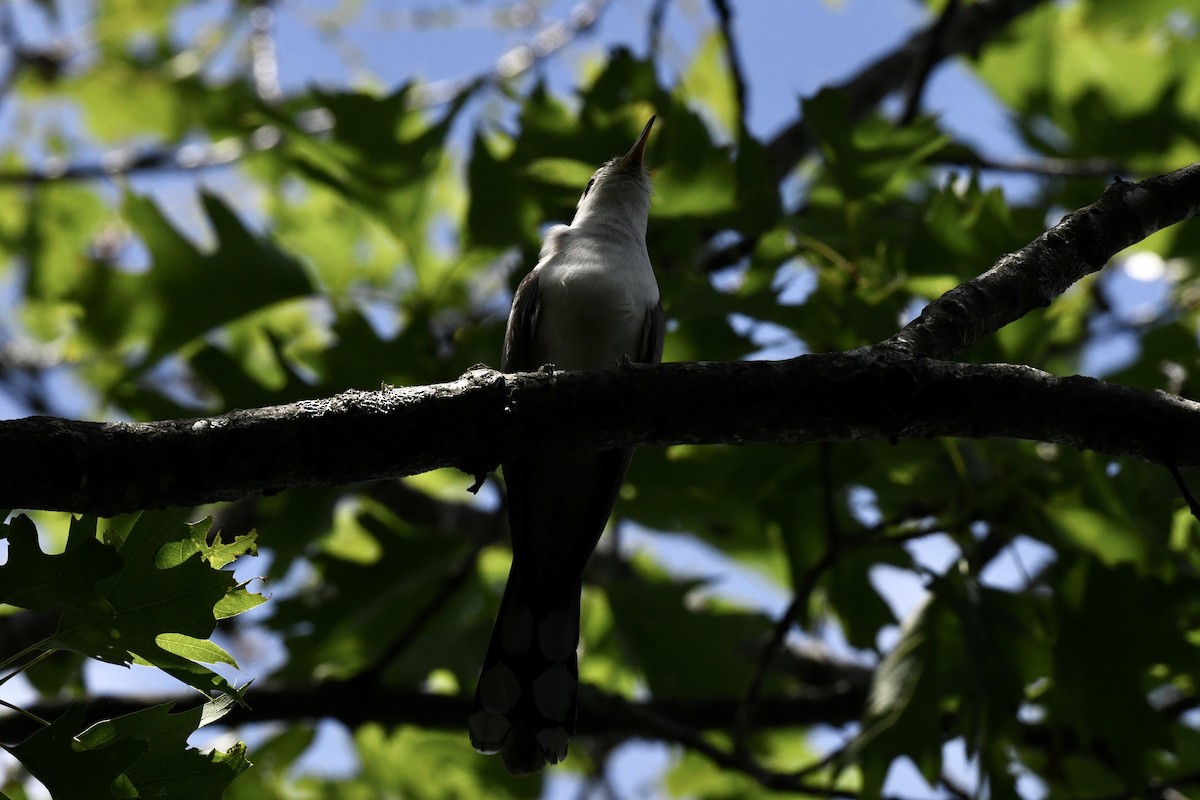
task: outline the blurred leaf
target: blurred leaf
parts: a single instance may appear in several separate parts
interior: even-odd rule
[[[217,327],[271,303],[310,292],[312,287],[303,268],[293,259],[247,229],[232,210],[217,196],[203,193],[200,200],[217,239],[212,252],[202,252],[170,224],[150,199],[128,194],[122,211],[147,246],[153,266],[142,275],[122,272],[94,265],[89,283],[78,298],[87,310],[80,329],[100,344],[124,347],[139,341],[147,345],[143,363],[150,364]],[[213,302],[204,302],[205,292],[213,295]]]
[[[771,620],[760,614],[709,609],[697,610],[685,598],[701,584],[639,581],[621,581],[609,584],[607,590],[616,632],[637,661],[654,696],[662,698],[698,698],[712,695],[737,696],[748,684],[756,650],[771,628]],[[701,649],[695,646],[698,640],[706,643]]]
[[[837,91],[825,90],[803,103],[804,116],[819,141],[834,183],[847,200],[854,201],[877,195],[894,194],[902,187],[904,181],[913,179],[925,159],[944,147],[950,138],[939,132],[933,122],[925,117],[899,129],[879,118],[857,123],[850,123],[849,98]]]
[[[714,28],[701,41],[694,51],[690,65],[678,84],[679,93],[700,109],[713,124],[715,134],[727,140],[735,138],[739,124],[735,90],[728,64],[723,35]]]

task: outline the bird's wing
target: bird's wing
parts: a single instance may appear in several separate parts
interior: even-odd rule
[[[540,268],[536,267],[520,282],[515,293],[508,321],[503,349],[501,367],[501,372],[523,372],[536,370],[543,365],[533,363],[533,344],[536,328],[539,304],[539,278]]]
[[[662,359],[665,331],[665,319],[661,299],[647,311],[643,329],[643,345],[641,357],[634,360],[646,363],[660,363]]]

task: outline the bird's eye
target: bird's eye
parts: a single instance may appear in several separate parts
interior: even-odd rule
[[[593,176],[588,182],[583,193],[583,197],[586,197],[595,183],[595,179]]]

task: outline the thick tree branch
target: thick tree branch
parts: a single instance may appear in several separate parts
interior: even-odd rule
[[[1112,256],[1156,231],[1200,214],[1200,162],[1179,170],[1136,183],[1116,182],[1097,202],[1075,212],[1021,250],[1001,258],[989,271],[943,295],[924,309],[921,315],[886,343],[918,357],[949,358],[1038,307],[1046,306],[1078,280],[1103,268]]]
[[[919,359],[879,346],[848,353],[803,356],[789,361],[632,365],[602,371],[505,375],[480,368],[451,383],[367,392],[347,392],[332,398],[233,412],[216,417],[143,423],[93,423],[42,417],[0,422],[0,507],[52,509],[107,514],[172,505],[187,506],[307,485],[347,483],[456,467],[472,475],[495,467],[502,459],[538,452],[687,443],[792,443],[812,441],[896,440],[911,437],[1004,437],[1046,441],[1191,469],[1200,467],[1200,403],[1119,386],[1084,377],[1060,377],[1022,366],[961,364]]]

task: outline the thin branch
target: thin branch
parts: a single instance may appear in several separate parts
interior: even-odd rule
[[[1178,488],[1194,518],[1200,521],[1200,505],[1188,486],[1177,465],[1173,460],[1168,459],[1165,465],[1175,481]]]
[[[836,547],[828,546],[820,560],[806,571],[796,587],[791,602],[776,622],[770,637],[760,650],[748,684],[739,707],[738,722],[734,734],[735,752],[742,752],[760,704],[763,682],[771,664],[782,649],[788,632],[810,597],[817,581],[824,571],[833,565],[839,552]]]
[[[1143,787],[1132,790],[1124,790],[1096,798],[1096,800],[1123,800],[1137,798],[1153,797],[1161,793],[1165,793],[1169,790],[1175,790],[1195,786],[1200,786],[1200,771],[1193,771],[1173,778],[1165,779],[1152,779]]]
[[[912,66],[928,48],[928,40],[934,35],[935,24],[915,34],[894,51],[880,58],[843,83],[829,87],[851,98],[851,114],[856,117],[862,116],[878,106],[887,95],[901,87],[912,71]],[[944,54],[948,56],[975,52],[1015,19],[1047,0],[982,0],[968,4],[954,19],[942,38]],[[774,175],[779,179],[785,177],[812,148],[813,142],[805,120],[798,119],[774,135],[766,146],[767,156]]]
[[[960,0],[948,0],[930,31],[923,48],[915,61],[907,87],[904,109],[899,119],[900,125],[906,125],[912,122],[920,110],[922,98],[933,70],[946,56],[945,42],[946,32],[950,23],[960,10]]]
[[[953,289],[926,307],[919,316],[885,343],[912,356],[949,359],[1009,323],[1049,303],[1082,277],[1102,269],[1112,256],[1155,231],[1200,214],[1200,163],[1136,183],[1114,182],[1098,201],[1067,216],[1063,221],[1018,252],[1004,256],[986,273]]]
[[[734,135],[744,133],[746,129],[747,99],[747,84],[742,66],[736,37],[734,33],[733,13],[728,0],[710,0],[718,21],[719,28],[725,47],[727,63],[734,86],[738,120],[738,128]]]
[[[986,171],[1034,175],[1050,178],[1097,177],[1104,178],[1116,175],[1130,175],[1130,169],[1122,163],[1111,159],[1096,158],[1078,159],[1047,157],[1020,157],[1005,159],[994,158],[970,152],[943,152],[931,156],[927,163],[950,166],[963,166]]]
[[[820,445],[820,471],[822,504],[825,538],[825,550],[820,559],[806,570],[795,584],[792,600],[774,626],[772,633],[759,652],[739,710],[738,723],[734,736],[734,750],[739,753],[744,750],[758,704],[764,680],[769,668],[782,650],[791,627],[809,601],[817,581],[826,570],[833,566],[840,552],[841,531],[837,520],[832,463],[832,445],[823,441]]]
[[[176,147],[137,148],[132,146],[118,148],[104,153],[97,162],[72,164],[58,157],[46,159],[39,168],[14,170],[0,170],[0,185],[34,185],[57,181],[78,181],[104,179],[145,171],[170,172],[189,172],[227,166],[240,160],[250,153],[270,150],[282,144],[282,137],[274,126],[264,126],[248,137],[229,137],[210,143],[191,143]]]
[[[450,599],[473,573],[483,544],[478,542],[468,554],[453,567],[427,602],[416,611],[408,624],[360,676],[376,681],[404,654],[418,637],[446,606]]]
[[[344,681],[278,684],[254,684],[250,706],[235,706],[221,723],[233,727],[270,721],[296,722],[329,718],[353,727],[372,722],[387,725],[409,724],[436,730],[461,730],[470,712],[470,696],[431,694],[355,678]],[[707,730],[731,730],[739,701],[735,698],[688,701],[650,700],[636,703],[585,684],[580,687],[579,735],[587,736],[614,736],[676,741],[658,721],[668,719],[691,735]],[[764,706],[759,723],[762,728],[788,728],[822,724],[845,724],[859,718],[866,699],[865,685],[795,696],[773,697]],[[135,712],[161,703],[176,702],[184,706],[195,705],[195,694],[159,696],[94,696],[87,700],[86,724]],[[34,730],[28,720],[13,714],[0,714],[0,742],[20,741]],[[25,710],[45,719],[55,719],[78,700],[55,698],[25,705]]]

